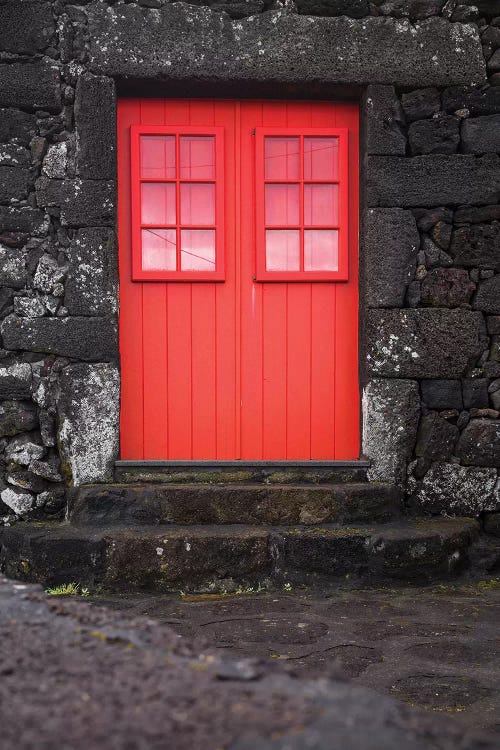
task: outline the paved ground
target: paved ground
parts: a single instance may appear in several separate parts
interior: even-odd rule
[[[403,589],[332,590],[320,595],[296,591],[273,594],[264,593],[222,597],[115,596],[100,598],[99,602],[128,613],[147,615],[171,626],[182,638],[201,637],[212,647],[243,656],[258,656],[269,662],[278,662],[294,675],[312,677],[345,675],[357,683],[391,695],[409,704],[451,716],[463,725],[500,733],[500,581],[488,580],[474,583]]]

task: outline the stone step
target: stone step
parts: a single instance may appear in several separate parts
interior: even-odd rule
[[[214,592],[234,590],[238,587],[280,586],[289,581],[297,585],[316,581],[361,580],[370,582],[438,580],[457,573],[466,565],[468,548],[477,537],[479,527],[476,521],[465,518],[406,520],[380,525],[346,527],[330,524],[313,527],[262,527],[238,525],[216,526],[171,526],[162,528],[145,526],[104,528],[80,527],[69,524],[20,524],[0,529],[0,563],[4,572],[10,577],[52,585],[73,582],[92,587],[101,586],[106,590],[130,590]]]
[[[199,461],[142,461],[120,460],[115,463],[115,482],[120,483],[199,483],[203,484],[240,483],[257,483],[286,484],[307,483],[311,484],[328,483],[365,482],[370,462],[365,460],[343,461]]]
[[[383,522],[399,517],[401,505],[401,492],[391,484],[357,483],[308,485],[300,484],[143,484],[86,485],[68,491],[68,517],[71,522],[80,525],[106,526],[118,523],[127,525],[194,524],[261,524],[280,525],[297,524]]]

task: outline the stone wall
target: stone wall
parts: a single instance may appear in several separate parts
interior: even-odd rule
[[[373,461],[371,479],[406,484],[409,508],[427,512],[484,514],[500,509],[500,205],[500,9],[497,0],[476,0],[474,5],[453,0],[297,0],[243,0],[171,4],[169,0],[101,1],[0,0],[0,498],[0,518],[9,523],[28,515],[57,517],[61,513],[66,485],[109,480],[118,451],[119,383],[117,332],[115,94],[206,95],[361,98],[363,134],[361,266],[361,375],[364,388],[364,451]]]

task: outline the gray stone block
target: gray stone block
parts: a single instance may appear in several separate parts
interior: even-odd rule
[[[479,335],[482,322],[481,314],[467,310],[425,309],[381,310],[368,310],[366,318],[367,366],[369,373],[376,377],[413,378],[451,378],[461,376],[472,358],[480,353]]]
[[[445,90],[442,97],[443,109],[447,112],[453,112],[466,109],[474,116],[479,115],[487,115],[496,113],[500,113],[500,87],[493,86],[489,87],[461,86],[454,86]]]
[[[442,307],[448,307],[453,308],[468,303],[475,288],[475,284],[471,280],[467,270],[454,268],[436,268],[428,272],[421,284],[421,304],[425,306]]]
[[[474,309],[491,314],[500,314],[500,273],[490,278],[480,282],[478,289],[473,300],[473,305]]]
[[[101,3],[94,3],[87,7],[90,43],[90,65],[92,72],[112,76],[159,80],[182,81],[199,78],[216,82],[250,81],[276,83],[317,82],[361,84],[378,83],[403,86],[438,85],[484,82],[485,66],[478,33],[472,26],[452,26],[445,20],[436,18],[413,24],[406,20],[370,17],[357,21],[345,17],[331,18],[308,17],[280,10],[233,22],[225,15],[183,3],[165,4],[157,10],[148,10],[135,5],[105,6]]]
[[[454,230],[449,251],[456,264],[469,268],[492,269],[500,272],[500,223],[484,224],[479,223],[472,226],[467,226]]]
[[[23,399],[30,398],[31,394],[32,376],[31,366],[27,363],[16,363],[11,365],[0,367],[0,399]]]
[[[38,426],[38,421],[36,407],[29,401],[6,400],[0,403],[0,437],[11,436],[21,433],[30,431],[34,429]]]
[[[474,118],[469,118],[464,120],[461,128],[462,150],[465,153],[481,154],[484,153],[500,153],[500,114],[494,114],[492,115]]]
[[[5,233],[18,233],[39,236],[45,233],[48,227],[44,212],[27,206],[19,207],[12,207],[0,206],[0,234]]]
[[[116,103],[115,86],[112,79],[104,77],[99,77],[86,74],[81,76],[77,81],[75,100],[75,122],[77,137],[77,171],[82,178],[97,180],[114,178],[116,171],[115,159],[116,123]]]
[[[488,419],[472,419],[462,433],[457,446],[456,454],[460,459],[463,464],[476,466],[489,467],[496,467],[500,468],[500,421]]]
[[[101,315],[116,312],[117,283],[116,266],[116,249],[113,230],[101,228],[88,228],[79,230],[76,234],[67,252],[70,263],[68,277],[66,282],[64,303],[70,314],[75,315]]]
[[[424,403],[428,408],[441,410],[448,409],[454,409],[461,410],[463,407],[461,382],[457,380],[444,379],[428,380],[424,379],[421,383],[422,398]]]
[[[417,382],[410,380],[397,380],[373,379],[367,384],[363,392],[362,406],[363,410],[363,454],[372,460],[372,465],[369,471],[369,478],[373,481],[391,482],[400,485],[404,484],[406,473],[406,463],[410,458],[414,448],[420,412],[420,402]]]
[[[362,18],[369,15],[369,5],[368,0],[297,0],[298,13],[308,15],[316,15],[324,17],[329,16],[339,16],[344,15],[353,18]]]
[[[4,143],[13,139],[20,144],[27,146],[36,131],[36,120],[34,116],[16,109],[10,108],[0,109],[0,142]]]
[[[462,381],[462,387],[464,407],[465,409],[478,408],[486,408],[489,406],[488,395],[488,383],[487,379],[481,378],[467,378]]]
[[[60,80],[59,68],[55,62],[47,58],[21,63],[0,64],[0,107],[17,107],[33,111],[39,109],[51,111],[59,111],[61,107]]]
[[[411,122],[432,117],[436,113],[441,109],[441,99],[439,91],[435,88],[423,88],[417,90],[402,94],[402,105],[407,121]]]
[[[57,403],[58,423],[58,442],[61,454],[63,472],[73,485],[110,480],[113,474],[114,462],[118,456],[119,432],[119,373],[117,367],[110,364],[76,364],[66,368],[61,372],[59,394]]]
[[[56,180],[41,176],[36,183],[37,205],[44,207],[61,207],[61,225],[66,226],[110,226],[114,224],[115,208],[115,183],[110,181],[73,179],[69,180]]]
[[[401,128],[404,118],[401,107],[393,86],[372,85],[367,88],[365,101],[366,123],[366,150],[367,154],[384,155],[405,155],[406,149],[406,138]]]
[[[27,281],[28,272],[27,263],[28,251],[24,248],[11,248],[0,244],[0,285],[2,285],[16,289],[20,289],[24,287]]]
[[[496,487],[497,473],[494,468],[472,468],[444,462],[437,462],[432,465],[421,483],[414,488],[410,500],[411,504],[419,509],[432,513],[441,513],[446,515],[471,516],[476,516],[486,511],[492,511],[500,508],[500,496]]]
[[[22,200],[27,197],[29,178],[29,170],[16,167],[6,166],[0,165],[0,202],[9,202],[12,198]]]
[[[0,325],[4,348],[11,350],[19,350],[48,353],[90,361],[105,361],[115,360],[117,356],[117,331],[115,321],[109,318],[97,317],[45,318],[22,318],[10,314]]]
[[[459,119],[451,115],[444,116],[415,122],[411,124],[408,130],[408,136],[411,154],[413,155],[436,154],[452,154],[456,152],[460,140]]]
[[[366,302],[369,307],[403,307],[407,287],[414,275],[420,240],[412,212],[399,209],[370,209],[365,214],[365,224],[363,245],[365,264],[363,269]]]
[[[415,449],[415,456],[429,460],[447,459],[452,455],[459,433],[457,426],[452,424],[442,417],[436,412],[432,412],[422,417],[419,427]]]
[[[55,32],[55,25],[52,10],[51,3],[38,0],[17,0],[17,2],[9,2],[0,6],[0,49],[4,51],[19,54],[33,55],[45,49],[52,42]]]
[[[456,154],[457,155],[429,155],[406,158],[390,156],[368,156],[367,175],[367,202],[369,206],[422,207],[440,205],[469,204],[487,204],[496,202],[500,191],[500,158],[494,154],[480,157]]]

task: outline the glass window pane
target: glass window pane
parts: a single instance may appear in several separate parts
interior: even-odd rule
[[[180,177],[184,179],[215,179],[215,140],[214,136],[182,136],[180,140]]]
[[[140,152],[141,178],[154,178],[158,179],[175,178],[176,174],[175,163],[175,136],[156,136],[144,135],[140,137]]]
[[[154,224],[163,225],[176,223],[176,192],[174,183],[141,183],[141,220],[142,224]]]
[[[304,271],[338,271],[338,230],[304,230]]]
[[[300,234],[299,230],[266,230],[266,271],[300,271]]]
[[[300,142],[299,138],[272,137],[265,137],[264,147],[265,155],[265,179],[296,180],[300,178],[300,164],[299,160],[300,152]]]
[[[176,270],[176,229],[142,229],[142,266],[143,270]]]
[[[338,225],[338,185],[310,185],[306,184],[304,187],[304,224],[307,226],[327,226]]]
[[[210,184],[189,183],[180,185],[181,221],[182,224],[193,225],[211,225],[215,224],[215,184]]]
[[[338,138],[312,138],[304,138],[304,179],[325,180],[338,179]]]
[[[265,187],[265,223],[270,226],[289,225],[295,226],[299,224],[299,185],[293,185],[267,184]]]
[[[215,230],[181,230],[181,271],[215,271]]]

